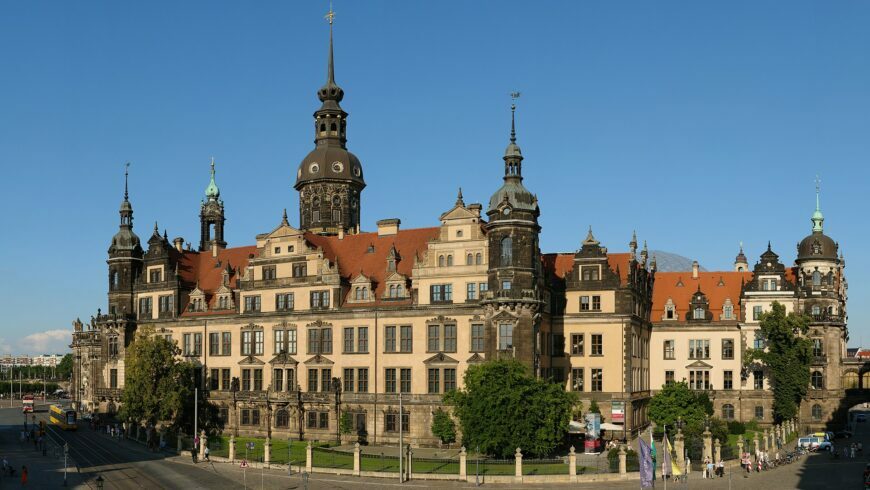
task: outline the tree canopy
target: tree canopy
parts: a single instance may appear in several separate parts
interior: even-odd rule
[[[767,369],[774,397],[773,411],[775,422],[793,418],[797,415],[801,400],[807,393],[810,381],[810,367],[812,352],[812,341],[805,337],[808,330],[809,319],[806,315],[786,314],[784,305],[773,301],[771,311],[763,313],[760,318],[760,333],[765,342],[766,349],[749,349],[746,358],[747,366],[755,362],[761,362]]]
[[[483,453],[505,458],[510,457],[518,446],[524,453],[540,456],[550,454],[562,440],[569,423],[576,395],[564,390],[563,386],[532,376],[524,365],[514,360],[496,360],[470,366],[464,376],[464,386],[462,390],[451,392],[445,395],[445,402],[453,406],[453,411],[459,421],[464,445],[470,449],[478,449]]]
[[[666,385],[657,393],[651,399],[648,412],[650,419],[660,426],[666,425],[673,428],[678,418],[688,425],[697,425],[702,426],[706,416],[712,415],[712,408],[709,404],[709,399],[705,393],[697,392],[689,389],[688,384],[684,381]]]
[[[73,365],[73,356],[71,353],[67,353],[61,360],[56,369],[57,379],[64,380],[69,380],[72,373]]]
[[[439,438],[442,443],[449,444],[455,442],[456,438],[455,424],[449,413],[439,408],[434,412],[432,424],[431,428],[433,435]]]

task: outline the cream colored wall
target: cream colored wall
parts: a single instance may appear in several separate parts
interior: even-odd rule
[[[566,357],[568,361],[566,370],[567,386],[571,388],[571,369],[584,368],[584,392],[591,392],[591,368],[603,368],[603,381],[602,392],[624,392],[623,379],[624,374],[623,367],[624,358],[623,341],[623,322],[617,319],[587,319],[566,317],[564,321],[564,331],[566,347]],[[571,355],[571,334],[584,334],[584,356]],[[591,338],[592,334],[602,334],[602,356],[591,356]]]
[[[566,301],[565,314],[584,314],[607,313],[615,313],[615,291],[609,290],[603,291],[568,291],[566,294]],[[591,296],[600,296],[601,300],[601,310],[580,311],[580,296],[590,296],[590,308],[591,306]]]
[[[689,370],[686,366],[697,361],[689,358],[689,341],[693,339],[710,340],[710,359],[700,359],[701,362],[711,365],[710,374],[710,382],[714,390],[722,390],[724,385],[724,370],[731,370],[733,374],[733,389],[741,389],[740,373],[742,362],[740,345],[742,337],[736,327],[726,330],[712,326],[699,327],[688,326],[684,323],[670,328],[653,327],[651,349],[652,368],[650,378],[652,390],[659,390],[665,384],[665,371],[673,370],[675,381],[689,380]],[[722,359],[722,339],[730,339],[734,341],[734,359],[730,360]],[[664,360],[664,340],[675,340],[674,360]]]

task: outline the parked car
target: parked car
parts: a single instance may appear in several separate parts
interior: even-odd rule
[[[819,451],[830,451],[833,446],[831,442],[827,440],[820,442],[817,447],[818,452]]]
[[[806,449],[811,449],[812,444],[812,440],[815,438],[809,437],[803,437],[798,440],[798,447],[800,447]]]

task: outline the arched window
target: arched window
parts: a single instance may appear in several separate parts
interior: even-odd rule
[[[448,255],[447,258],[447,266],[453,266],[453,257],[452,255]]]
[[[501,266],[512,264],[512,237],[506,237],[501,240]]]
[[[482,255],[481,253],[477,253],[475,257],[475,264],[477,265],[481,265],[482,263]]]
[[[859,384],[858,374],[855,372],[848,372],[843,375],[843,379],[842,384],[843,388],[847,389],[858,388]]]
[[[444,267],[445,265],[445,257],[442,255],[438,257],[438,266],[440,267]]]
[[[726,404],[722,406],[722,418],[725,420],[733,420],[734,418],[734,406],[730,404]]]
[[[332,122],[330,126],[330,131],[334,132],[337,131],[337,127],[336,123]]]
[[[725,305],[723,308],[723,319],[731,319],[733,315],[733,306],[731,305]]]
[[[276,413],[276,427],[289,427],[289,413],[285,410],[281,410]]]
[[[363,287],[362,290],[362,298],[363,300],[367,300],[368,298],[368,293],[369,291],[367,287]]]
[[[820,421],[822,418],[822,408],[819,404],[815,404],[812,406],[811,413],[812,417],[814,421]]]
[[[395,285],[391,285],[390,284],[389,289],[388,297],[393,298],[397,297],[396,296],[396,292],[395,290],[396,286]]]
[[[325,132],[326,130],[326,125],[325,123],[321,123],[320,126],[320,132]]]
[[[401,284],[396,286],[396,293],[397,297],[403,297],[403,287]]]
[[[811,378],[811,385],[813,389],[823,389],[824,386],[822,373],[818,371],[813,371]]]
[[[354,292],[354,299],[356,300],[360,300],[361,298],[361,288],[359,287],[355,287]]]
[[[694,313],[693,318],[696,320],[701,320],[705,319],[705,311],[702,307],[698,307],[694,309]]]
[[[823,343],[822,339],[818,338],[812,339],[813,345],[813,357],[820,357],[824,355]]]
[[[815,287],[821,285],[821,273],[817,270],[815,270],[812,275],[812,283]]]
[[[112,289],[114,289],[118,287],[119,283],[119,275],[117,271],[112,271],[111,276],[110,282]]]
[[[469,253],[466,257],[466,265],[473,265],[473,255]]]

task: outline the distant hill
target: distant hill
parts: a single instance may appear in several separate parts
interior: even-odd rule
[[[650,257],[656,257],[658,271],[669,272],[691,272],[693,260],[680,255],[659,250],[652,250],[650,253]],[[700,267],[700,271],[706,271],[705,267]]]

